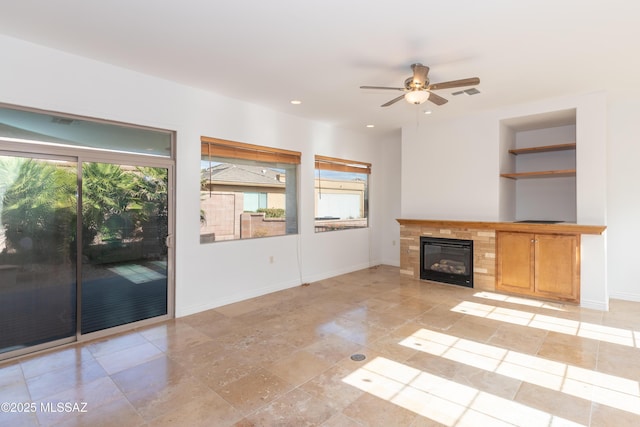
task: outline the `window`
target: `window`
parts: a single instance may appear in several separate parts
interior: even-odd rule
[[[201,186],[200,243],[294,234],[298,233],[297,208],[297,171],[300,160],[299,152],[254,145],[205,137],[201,137]]]
[[[258,212],[262,209],[267,209],[267,199],[268,193],[262,192],[263,193],[251,192],[244,192],[244,212]]]
[[[0,106],[0,123],[2,127],[2,136],[5,141],[56,147],[88,149],[92,148],[109,152],[140,154],[147,156],[171,158],[172,132],[115,123],[96,121],[79,117],[23,110]]]
[[[315,231],[320,232],[356,228],[368,228],[368,178],[371,172],[371,164],[362,162],[334,158],[315,155]]]

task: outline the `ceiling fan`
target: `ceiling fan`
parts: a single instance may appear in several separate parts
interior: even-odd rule
[[[480,83],[480,79],[476,77],[431,84],[428,77],[429,67],[418,63],[410,65],[414,75],[406,79],[402,88],[374,86],[360,86],[361,89],[399,90],[405,93],[381,105],[381,107],[387,107],[399,101],[404,98],[408,102],[414,104],[422,104],[428,100],[437,105],[442,105],[448,102],[448,100],[432,92],[435,90],[456,88],[459,87],[476,85]]]

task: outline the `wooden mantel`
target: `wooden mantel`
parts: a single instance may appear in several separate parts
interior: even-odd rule
[[[562,235],[601,235],[605,230],[607,226],[599,225],[585,225],[570,223],[557,223],[553,224],[545,223],[499,222],[443,220],[413,219],[396,219],[400,226],[400,273],[419,279],[420,275],[420,237],[425,236],[473,240],[474,244],[474,287],[483,290],[494,291],[496,282],[496,238],[499,232],[504,231],[532,233],[542,233]]]
[[[564,222],[552,224],[544,223],[501,222],[466,221],[450,220],[405,219],[397,219],[398,224],[406,226],[418,226],[436,228],[478,229],[480,230],[534,232],[558,233],[563,234],[584,234],[601,235],[607,227],[603,225],[584,225]]]

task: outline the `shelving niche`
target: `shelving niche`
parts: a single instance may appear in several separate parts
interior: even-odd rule
[[[572,109],[504,119],[500,123],[500,219],[504,221],[535,220],[553,220],[567,222],[576,222],[577,214],[576,191],[577,159],[576,110]]]
[[[504,173],[499,176],[512,179],[533,178],[556,177],[566,177],[575,176],[576,172],[576,169],[560,169],[558,170],[549,170],[513,173]],[[562,144],[550,145],[522,148],[508,150],[509,153],[516,156],[520,155],[541,153],[550,152],[572,150],[576,150],[576,143],[566,143]]]

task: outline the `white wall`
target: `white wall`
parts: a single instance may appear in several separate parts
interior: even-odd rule
[[[515,141],[516,137],[514,129],[502,123],[500,125],[500,141],[498,149],[499,165],[500,165],[499,174],[512,173],[515,169],[515,157],[509,153],[509,150],[515,148]],[[499,179],[499,212],[498,219],[501,221],[513,221],[516,217],[516,181],[511,179]]]
[[[401,217],[400,201],[401,175],[401,134],[399,130],[385,136],[381,143],[380,157],[378,163],[387,169],[386,173],[380,176],[374,175],[371,187],[376,191],[375,195],[380,198],[377,204],[386,208],[376,210],[372,215],[372,220],[375,225],[374,229],[379,232],[379,240],[375,243],[380,250],[380,263],[400,267],[400,243],[399,239],[400,231],[399,223],[395,220]]]
[[[609,293],[612,298],[640,301],[640,277],[638,273],[639,257],[638,242],[640,242],[640,126],[640,90],[627,89],[623,91],[610,94],[608,109],[608,134],[609,144],[607,173],[608,215],[607,245]]]
[[[399,192],[397,174],[400,145],[399,134],[373,138],[363,133],[351,133],[325,124],[312,122],[167,81],[6,37],[0,37],[0,49],[3,53],[3,65],[0,69],[0,102],[23,106],[173,130],[177,132],[176,251],[176,315],[180,316],[284,288],[385,262],[399,264],[399,254],[389,238],[397,212],[393,204]],[[294,150],[302,152],[299,197],[300,235],[200,245],[199,240],[199,171],[201,135]],[[313,154],[371,162],[373,167],[370,201],[371,228],[315,234],[313,223]],[[274,256],[274,263],[269,263],[269,256]]]
[[[422,120],[419,127],[414,126],[403,128],[402,139],[402,169],[401,212],[403,218],[466,220],[496,220],[498,213],[498,166],[499,124],[491,115],[475,114],[460,118],[442,121],[429,120],[433,115]]]
[[[501,198],[500,191],[508,188],[499,181],[501,148],[509,142],[500,137],[500,121],[550,112],[577,109],[576,129],[577,137],[576,165],[578,171],[576,179],[576,221],[581,224],[607,225],[606,180],[607,124],[606,109],[606,97],[604,92],[544,100],[492,111],[473,113],[461,118],[437,121],[433,115],[422,122],[419,128],[411,127],[402,130],[402,171],[401,216],[408,218],[499,221],[502,215],[513,210],[513,199],[509,197]],[[599,236],[586,236],[582,239],[581,290],[581,304],[586,307],[608,309],[606,234]]]

